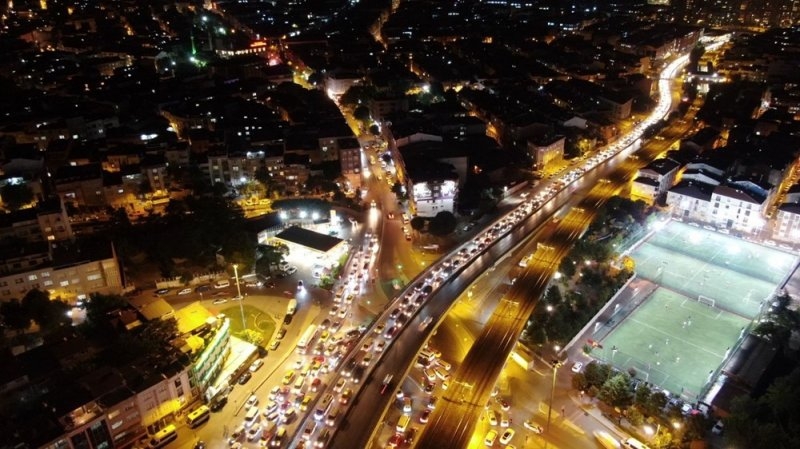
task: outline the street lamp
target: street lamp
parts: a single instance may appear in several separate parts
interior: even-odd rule
[[[237,290],[237,298],[239,303],[242,321],[243,330],[246,330],[246,323],[245,316],[243,308],[243,298],[241,294],[239,279],[238,272],[238,264],[233,264],[235,279]]]
[[[545,431],[549,433],[549,427],[551,422],[551,418],[554,399],[554,393],[556,382],[558,368],[562,367],[562,363],[557,360],[553,360],[552,364],[553,371],[553,375],[550,396],[550,401],[548,409],[548,413],[546,427]],[[545,438],[545,449],[548,447],[548,442]]]

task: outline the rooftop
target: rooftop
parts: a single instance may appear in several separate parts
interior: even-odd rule
[[[342,239],[296,226],[292,226],[277,234],[275,237],[282,240],[300,245],[322,252],[327,252],[344,241]]]

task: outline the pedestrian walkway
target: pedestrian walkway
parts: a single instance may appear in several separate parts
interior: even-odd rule
[[[595,404],[595,399],[588,396],[573,392],[570,392],[569,396],[572,401],[585,415],[590,417],[606,428],[613,434],[622,440],[626,440],[629,436],[627,432],[605,416],[599,408]]]

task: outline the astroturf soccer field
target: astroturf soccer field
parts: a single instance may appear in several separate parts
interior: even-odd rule
[[[659,288],[645,301],[608,336],[602,342],[603,349],[593,349],[592,354],[624,371],[632,367],[637,371],[637,376],[674,393],[693,397],[698,395],[708,379],[709,373],[714,371],[726,357],[727,350],[733,347],[743,327],[747,326],[750,320],[701,303],[664,288]]]
[[[602,347],[593,349],[592,355],[622,370],[635,369],[638,377],[689,399],[695,399],[710,380],[711,376],[735,348],[746,329],[775,292],[776,288],[797,263],[797,257],[788,253],[673,221],[651,235],[630,252],[638,276],[658,286],[649,296],[634,299],[642,302],[625,317],[601,340]]]

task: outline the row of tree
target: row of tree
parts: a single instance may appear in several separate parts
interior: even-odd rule
[[[616,371],[609,365],[596,362],[587,364],[582,372],[573,375],[572,386],[590,397],[597,398],[610,408],[617,411],[635,428],[650,423],[658,430],[649,443],[653,448],[662,449],[673,447],[680,447],[684,440],[702,439],[710,424],[703,414],[697,414],[686,417],[682,414],[679,404],[670,404],[665,393],[654,388],[647,382],[633,382],[634,371],[626,373]]]
[[[34,289],[27,292],[21,300],[14,299],[0,303],[0,315],[2,319],[2,325],[5,330],[18,334],[36,325],[42,333],[48,333],[71,323],[71,318],[67,315],[71,307],[64,302],[57,300],[50,300],[49,293]]]
[[[596,212],[596,216],[586,233],[576,244],[560,263],[561,285],[555,284],[550,286],[530,317],[524,335],[524,341],[534,345],[542,345],[546,343],[563,343],[572,338],[603,306],[627,280],[632,275],[628,267],[619,268],[612,262],[615,257],[619,240],[630,233],[632,228],[639,229],[647,217],[645,204],[639,201],[633,201],[619,197],[613,197],[600,209]]]

